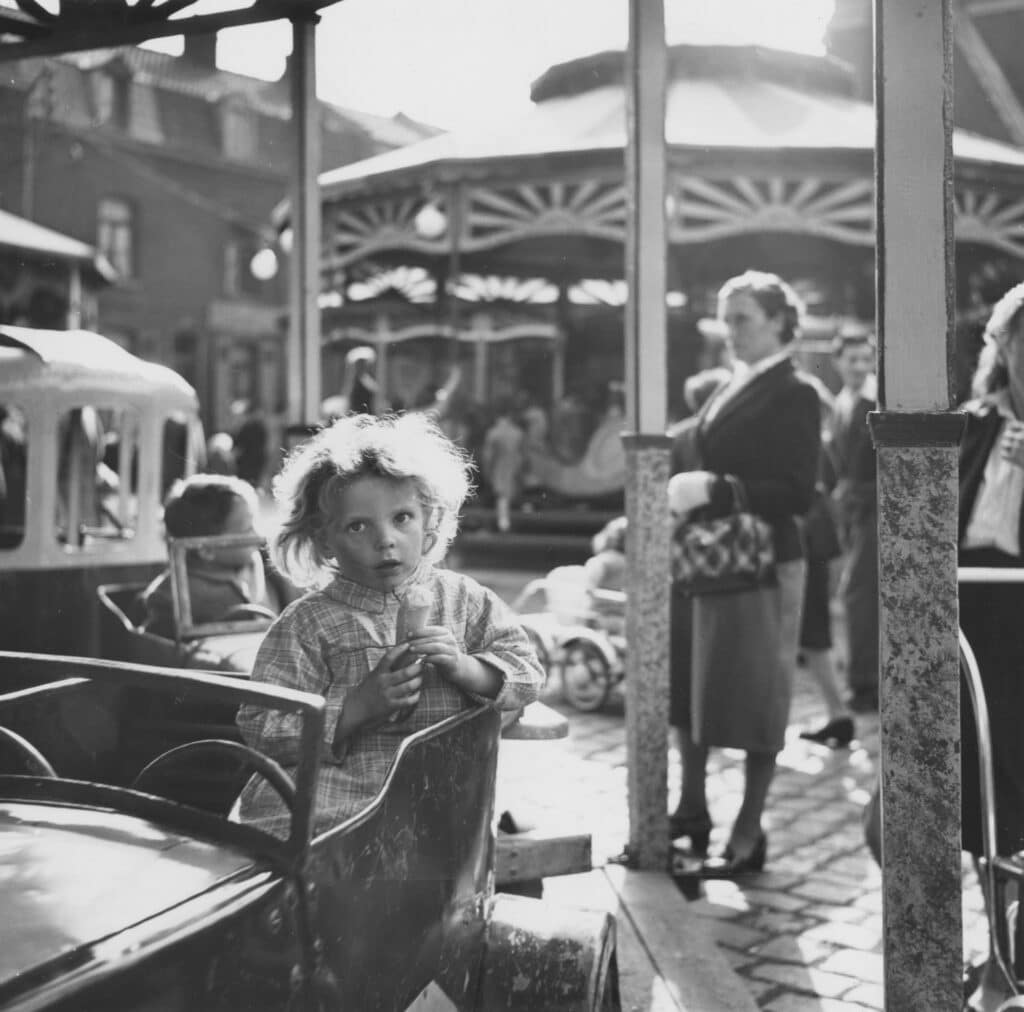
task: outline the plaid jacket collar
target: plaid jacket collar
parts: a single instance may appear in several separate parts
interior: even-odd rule
[[[433,569],[433,565],[427,560],[421,560],[414,571],[393,590],[383,591],[363,585],[339,573],[324,590],[325,595],[331,599],[352,608],[371,613],[380,614],[386,612],[389,602],[395,605],[406,589],[413,584],[426,582]]]

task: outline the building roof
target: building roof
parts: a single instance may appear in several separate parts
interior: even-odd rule
[[[84,264],[100,280],[110,283],[116,280],[117,274],[107,259],[92,246],[26,219],[17,216],[6,211],[0,210],[0,246],[39,256]]]
[[[830,58],[778,53],[757,46],[672,46],[670,53],[670,79],[666,96],[666,139],[671,148],[711,151],[844,151],[869,156],[875,144],[875,117],[872,105],[851,97],[852,83],[844,66]],[[482,130],[449,133],[325,172],[320,179],[325,197],[351,188],[352,184],[409,170],[421,173],[428,166],[622,149],[626,141],[626,95],[622,79],[623,53],[604,53],[550,69],[534,86],[535,105],[519,119]],[[1024,169],[1024,150],[965,131],[956,130],[953,142],[955,158],[960,161]]]

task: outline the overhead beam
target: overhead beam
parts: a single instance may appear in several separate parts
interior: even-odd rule
[[[317,11],[333,4],[339,0],[264,0],[256,5],[239,10],[198,15],[167,21],[148,20],[143,22],[108,22],[95,28],[83,28],[79,20],[73,25],[41,25],[37,22],[13,21],[14,12],[5,12],[0,27],[0,31],[24,36],[35,35],[22,41],[0,41],[0,63],[33,57],[48,56],[125,45],[136,45],[153,39],[183,35],[207,34],[229,28],[312,15]]]
[[[1019,146],[1024,146],[1024,108],[997,60],[972,19],[975,7],[966,7],[962,2],[954,4],[955,26],[954,38],[957,46],[978,80],[985,94],[1013,142]],[[1017,0],[1017,9],[1024,11],[1024,0]]]

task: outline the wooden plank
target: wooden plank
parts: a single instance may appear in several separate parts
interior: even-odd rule
[[[745,983],[735,973],[697,916],[692,914],[684,897],[664,873],[628,870],[620,866],[607,866],[585,875],[569,876],[545,883],[545,899],[586,908],[607,910],[616,916],[622,1008],[628,1012],[755,1012],[757,1006]]]
[[[495,863],[495,878],[498,885],[534,880],[589,871],[592,867],[591,834],[571,834],[552,836],[536,830],[519,833],[498,833]]]
[[[569,737],[569,724],[567,718],[542,702],[537,700],[521,710],[518,716],[503,727],[502,738],[508,740],[553,740]]]
[[[616,915],[617,956],[621,1004],[624,1012],[680,1012],[680,1007],[672,996],[665,981],[656,971],[647,948],[639,935],[632,919],[620,910],[618,897],[601,868],[588,873],[564,877],[545,883],[545,898],[552,901],[585,909],[605,910]]]
[[[604,871],[619,900],[622,913],[632,919],[653,963],[656,975],[661,978],[683,1012],[755,1012],[757,1006],[747,987],[734,972],[700,920],[689,912],[686,900],[665,873],[628,870],[620,866],[607,866]]]

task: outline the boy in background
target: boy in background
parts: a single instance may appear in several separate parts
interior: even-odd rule
[[[164,501],[164,520],[166,535],[174,538],[253,533],[257,502],[254,488],[242,479],[227,475],[201,473],[175,483]],[[190,551],[187,563],[189,591],[193,623],[200,624],[220,621],[233,609],[243,605],[264,603],[265,581],[261,558],[252,547],[211,548]],[[175,629],[170,573],[169,569],[153,581],[142,594],[147,616],[144,627],[148,632],[174,639]]]

